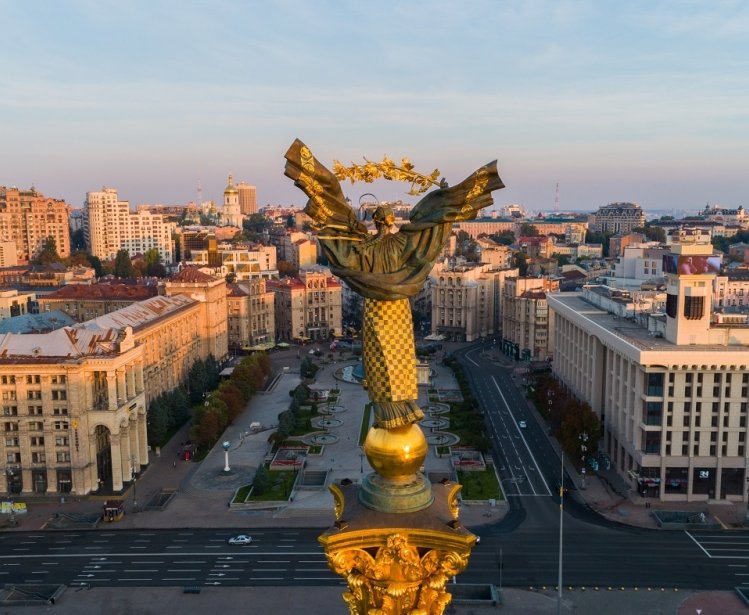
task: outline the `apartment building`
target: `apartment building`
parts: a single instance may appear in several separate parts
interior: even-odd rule
[[[104,485],[117,491],[148,463],[143,345],[137,343],[131,327],[94,329],[68,327],[46,334],[0,334],[0,393],[2,397],[2,416],[0,420],[0,489],[9,494],[49,493],[85,495]]]
[[[618,234],[626,234],[632,232],[633,229],[643,227],[646,219],[644,212],[637,203],[617,202],[608,204],[599,208],[597,212],[589,215],[588,225],[591,230],[599,232]]]
[[[288,278],[267,281],[266,288],[274,294],[276,341],[306,340],[325,340],[342,334],[342,287],[340,282],[331,276],[327,270],[319,269],[301,271],[298,278]]]
[[[257,213],[258,210],[257,205],[256,187],[248,184],[244,182],[240,182],[236,187],[238,192],[238,197],[240,209],[240,213],[244,216],[248,216]]]
[[[719,323],[712,313],[713,282],[720,265],[709,244],[698,239],[674,245],[662,261],[667,280],[665,314],[649,314],[646,319],[622,318],[609,306],[591,301],[586,292],[549,295],[548,300],[555,317],[555,348],[553,372],[576,397],[589,403],[603,423],[602,448],[608,452],[616,469],[632,487],[644,495],[666,501],[747,501],[747,414],[749,403],[749,330],[746,324]]]
[[[0,186],[0,242],[3,242],[3,255],[10,247],[7,242],[15,242],[15,260],[8,254],[3,256],[4,266],[11,266],[17,263],[27,263],[37,256],[47,238],[52,237],[55,241],[57,252],[62,259],[70,256],[70,241],[69,218],[71,209],[64,200],[49,198],[38,192],[33,187],[27,190],[21,190],[17,188]]]
[[[495,333],[495,277],[491,270],[491,266],[486,264],[466,264],[443,268],[437,266],[431,275],[431,334],[443,336],[450,341],[462,341],[469,342]]]
[[[275,316],[274,293],[266,290],[266,280],[257,278],[245,282],[229,284],[227,297],[228,313],[228,346],[233,351],[240,350],[244,351],[272,347],[275,341]]]
[[[177,226],[175,222],[169,222],[161,215],[156,215],[144,209],[132,214],[128,201],[120,201],[116,189],[104,187],[100,192],[88,192],[85,203],[84,232],[87,245],[91,254],[103,260],[114,259],[118,251],[124,249],[132,256],[142,254],[153,248],[157,249],[164,263],[174,262],[174,244],[172,236]]]
[[[547,293],[559,292],[559,280],[549,278],[512,277],[506,278],[502,298],[502,346],[503,352],[517,359],[542,361],[551,359],[554,354],[554,318],[548,309]]]
[[[38,301],[40,313],[58,310],[63,311],[77,322],[81,322],[102,316],[157,295],[159,290],[155,284],[100,283],[89,285],[66,285],[55,291],[44,295],[40,295]]]

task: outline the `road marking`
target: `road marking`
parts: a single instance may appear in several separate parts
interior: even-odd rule
[[[123,572],[128,573],[133,573],[154,572],[158,572],[158,569],[123,569]]]
[[[710,554],[698,541],[689,531],[685,531],[685,533],[689,538],[693,540],[696,545],[701,549],[708,558],[712,559],[712,557]]]
[[[515,422],[515,426],[519,433],[534,464],[539,471],[539,476],[543,483],[547,491],[547,495],[551,495],[552,493],[543,475],[540,471],[538,464],[522,432],[518,426],[513,414],[494,376],[492,376],[492,380],[504,403],[510,415]],[[535,493],[535,489],[531,484],[531,487]]]
[[[260,580],[264,581],[271,580],[282,580],[285,578],[283,577],[249,577],[250,580]]]
[[[268,563],[272,564],[283,563],[290,563],[290,560],[258,560],[258,563]]]

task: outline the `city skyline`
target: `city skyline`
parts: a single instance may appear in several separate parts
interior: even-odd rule
[[[5,120],[0,185],[33,186],[45,194],[81,206],[87,193],[112,185],[130,203],[182,204],[197,199],[199,182],[205,198],[220,202],[228,174],[257,186],[258,204],[304,205],[295,188],[283,176],[283,153],[295,136],[307,142],[324,162],[407,157],[424,173],[436,167],[453,183],[478,165],[497,158],[507,188],[494,194],[497,208],[516,201],[532,211],[553,209],[558,181],[560,209],[593,211],[611,201],[633,201],[647,210],[695,210],[709,203],[738,208],[747,190],[742,166],[749,153],[746,107],[749,10],[738,2],[667,4],[636,2],[614,8],[593,2],[531,2],[502,7],[490,2],[388,4],[218,3],[209,10],[192,4],[94,3],[80,1],[49,5],[41,2],[3,3],[7,31],[27,34],[29,45],[8,45],[0,61],[5,86],[1,106]],[[381,199],[409,200],[406,184],[344,185],[354,204],[367,191]]]

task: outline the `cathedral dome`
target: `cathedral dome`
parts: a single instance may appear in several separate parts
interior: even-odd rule
[[[224,191],[224,195],[227,195],[232,194],[237,195],[238,193],[238,189],[234,186],[233,181],[232,175],[228,175],[228,184],[225,189]]]

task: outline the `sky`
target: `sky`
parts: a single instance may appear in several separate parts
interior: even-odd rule
[[[197,199],[200,184],[203,198],[221,202],[228,175],[257,186],[258,203],[303,206],[306,198],[283,174],[284,152],[298,136],[325,165],[405,157],[426,174],[437,167],[452,185],[495,158],[506,188],[493,194],[497,207],[516,202],[533,211],[559,209],[592,211],[612,201],[638,202],[645,210],[694,211],[708,204],[749,207],[749,3],[741,1],[659,1],[352,0],[172,1],[144,0],[0,0],[5,41],[0,56],[0,185],[30,188],[80,207],[87,192],[113,186],[133,206],[140,203],[183,204]],[[354,204],[365,194],[414,202],[406,184],[381,181],[343,186]]]

